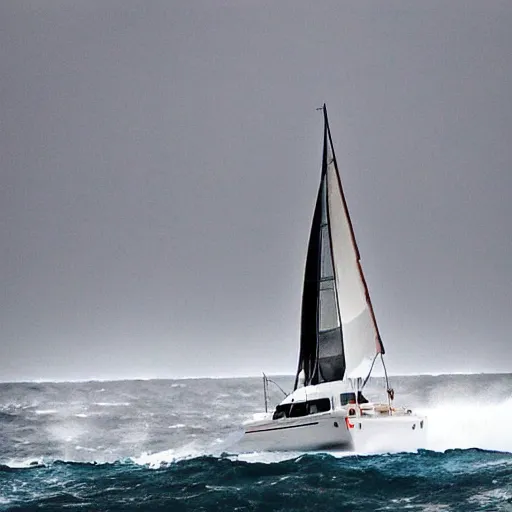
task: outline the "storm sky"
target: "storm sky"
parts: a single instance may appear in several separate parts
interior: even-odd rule
[[[416,1],[250,1],[17,0],[0,3],[0,380],[215,376],[295,372],[298,351],[303,267],[321,166],[323,117],[315,109],[326,101],[337,159],[391,373],[512,371],[512,2],[488,0]]]

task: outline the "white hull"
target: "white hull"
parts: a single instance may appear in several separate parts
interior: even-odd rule
[[[286,418],[275,421],[271,419],[252,422],[245,425],[244,436],[239,445],[240,451],[250,452],[259,451],[308,451],[332,449],[352,449],[352,438],[345,424],[345,418],[333,412],[297,418]]]
[[[349,420],[350,425],[354,426],[349,430],[352,437],[354,450],[361,452],[383,452],[412,451],[426,447],[426,434],[427,422],[425,417],[420,416],[413,414],[407,415],[398,415],[371,417],[362,417]]]
[[[272,414],[266,414],[244,424],[244,435],[237,447],[238,452],[270,451],[306,451],[327,450],[369,452],[396,451],[407,451],[425,447],[427,422],[425,417],[414,414],[407,410],[390,408],[386,405],[365,404],[361,406],[334,407],[331,411],[303,416],[272,419]]]
[[[271,419],[246,423],[244,435],[237,448],[241,452],[270,451],[301,451],[332,450],[364,452],[413,450],[424,447],[426,442],[426,418],[414,415],[372,417],[347,417],[341,411],[325,414],[296,418],[288,418],[275,421]]]

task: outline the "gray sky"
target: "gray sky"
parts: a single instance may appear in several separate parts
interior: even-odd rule
[[[315,108],[327,102],[336,152],[391,372],[511,371],[512,237],[512,3],[508,1],[241,1],[19,0],[0,3],[0,380],[55,378],[59,379],[254,374],[260,371],[293,373],[296,367],[303,268],[321,162],[322,118]]]

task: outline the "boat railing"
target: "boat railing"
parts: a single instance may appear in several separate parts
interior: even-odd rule
[[[278,383],[271,379],[263,372],[262,371],[263,377],[263,387],[264,393],[265,411],[267,414],[268,410],[268,384],[271,383],[275,385],[283,394],[285,397],[289,394],[285,392]]]

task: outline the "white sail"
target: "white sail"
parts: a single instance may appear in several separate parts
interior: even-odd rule
[[[329,142],[327,148],[327,198],[329,221],[331,230],[332,248],[339,310],[342,326],[344,351],[346,367],[345,378],[364,378],[368,375],[374,358],[380,347],[377,330],[366,294],[366,287],[360,270],[358,254],[353,235],[346,205],[340,187],[340,182],[335,164],[331,147]]]

